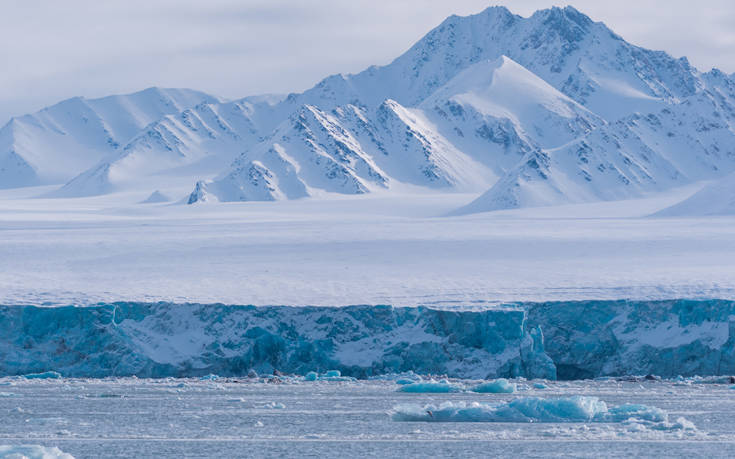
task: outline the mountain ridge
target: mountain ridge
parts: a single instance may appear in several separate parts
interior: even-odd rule
[[[694,181],[717,179],[735,170],[735,80],[715,68],[702,74],[685,59],[632,45],[607,27],[571,7],[540,10],[528,17],[517,16],[504,7],[492,7],[471,16],[450,16],[386,66],[372,66],[359,73],[330,75],[304,93],[223,101],[199,92],[169,95],[170,105],[117,119],[116,113],[138,113],[122,102],[97,104],[105,109],[88,110],[82,98],[63,101],[81,122],[71,127],[48,120],[38,143],[19,134],[9,135],[15,119],[0,131],[0,187],[47,183],[77,170],[53,196],[90,196],[134,188],[163,189],[171,171],[180,171],[178,182],[196,184],[188,202],[293,199],[330,193],[359,194],[406,184],[448,191],[487,191],[461,212],[628,198]],[[39,172],[39,161],[54,142],[79,153],[55,174]],[[33,134],[34,124],[27,120],[22,127]],[[77,142],[58,142],[65,137]]]

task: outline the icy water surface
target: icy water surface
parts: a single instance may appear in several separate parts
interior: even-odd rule
[[[616,381],[542,382],[516,381],[516,393],[476,393],[468,391],[476,382],[452,381],[458,392],[436,393],[399,392],[400,385],[393,381],[305,381],[286,378],[278,382],[267,382],[263,379],[189,379],[139,380],[134,378],[95,380],[0,378],[0,445],[39,445],[57,448],[78,458],[121,457],[462,457],[521,455],[535,457],[645,456],[652,457],[735,457],[735,391],[727,384],[709,384],[697,382]],[[593,399],[571,399],[577,396],[599,398],[611,411],[589,422],[579,422],[573,416],[563,420],[568,407],[553,413],[554,400],[581,400],[588,405]],[[443,409],[454,415],[453,420],[464,420],[460,415],[493,412],[495,422],[440,422],[426,411]],[[503,422],[519,416],[506,414],[518,398],[528,398],[535,408],[533,422]],[[613,408],[637,403],[651,409],[629,418],[613,415]],[[420,421],[406,420],[406,413],[413,413]]]

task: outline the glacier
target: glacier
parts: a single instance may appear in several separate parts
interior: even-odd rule
[[[279,372],[305,375],[311,372],[339,371],[344,376],[362,378],[389,373],[413,372],[453,377],[483,379],[524,377],[531,379],[579,379],[603,376],[652,374],[664,377],[735,374],[735,301],[713,300],[619,301],[516,303],[483,310],[451,310],[425,307],[409,308],[386,306],[310,307],[272,306],[268,307],[161,303],[114,303],[83,307],[49,307],[9,305],[0,307],[0,375],[5,376],[57,372],[66,377],[137,376],[141,377],[192,376],[242,376],[253,370],[261,374]]]

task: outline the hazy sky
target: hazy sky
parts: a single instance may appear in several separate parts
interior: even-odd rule
[[[450,14],[470,15],[496,3],[508,6],[512,12],[526,16],[538,9],[567,3],[537,0],[482,1],[478,0],[204,0],[63,0],[4,0],[0,6],[0,61],[4,64],[0,73],[0,124],[12,116],[32,111],[76,95],[91,97],[135,91],[152,86],[191,87],[229,98],[267,92],[303,91],[328,74],[356,72],[371,64],[387,64]],[[579,0],[569,3],[596,20],[602,21],[632,43],[654,49],[663,49],[677,57],[685,55],[700,69],[715,67],[735,73],[735,3],[731,0],[709,0],[693,4],[688,0],[619,0],[612,2],[597,0]]]

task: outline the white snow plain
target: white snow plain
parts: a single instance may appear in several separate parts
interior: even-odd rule
[[[637,200],[498,211],[466,216],[446,216],[452,210],[475,199],[475,194],[435,193],[413,190],[357,196],[332,195],[281,202],[209,203],[184,206],[180,201],[141,204],[154,190],[143,190],[88,198],[38,199],[49,187],[0,190],[0,304],[86,304],[122,300],[277,305],[391,304],[395,305],[486,306],[500,302],[590,299],[735,298],[735,216],[662,218],[649,216],[690,196],[706,184],[699,184]],[[177,200],[186,197],[188,188],[159,190]]]

